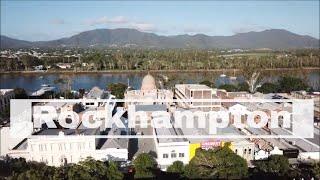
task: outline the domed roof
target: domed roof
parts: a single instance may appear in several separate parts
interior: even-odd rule
[[[148,74],[143,78],[141,86],[141,90],[146,91],[148,91],[156,89],[156,85],[155,80],[153,76],[149,74]]]

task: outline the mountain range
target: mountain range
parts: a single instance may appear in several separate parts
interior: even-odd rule
[[[121,29],[99,29],[82,32],[73,36],[49,41],[34,41],[34,42],[15,39],[1,35],[1,49],[12,48],[28,48],[33,47],[46,48],[69,47],[79,47],[83,48],[92,47],[128,47],[151,48],[231,48],[254,49],[262,48],[277,49],[306,48],[319,48],[319,40],[310,36],[300,35],[281,29],[272,29],[259,32],[253,32],[241,33],[230,36],[209,36],[204,34],[164,36],[152,33],[142,32],[135,29],[119,28]]]

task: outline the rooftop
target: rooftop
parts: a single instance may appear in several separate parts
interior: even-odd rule
[[[127,149],[128,147],[128,139],[126,138],[100,138],[102,139],[97,139],[101,145],[102,146],[98,148],[100,149],[114,148],[119,149]],[[116,135],[122,135],[122,133],[120,129],[113,129],[115,128],[111,129],[110,130],[108,134],[109,136]]]
[[[101,98],[99,99],[104,99],[108,97],[108,92],[103,90],[98,87],[94,86],[96,87],[94,87],[86,94],[86,98],[91,99],[96,99]]]
[[[187,88],[191,90],[211,90],[213,89],[207,86],[208,85],[198,84],[176,84],[175,87],[178,88]]]
[[[15,90],[13,89],[0,89],[0,95],[6,95],[4,94],[12,92]]]
[[[167,106],[163,104],[155,104],[153,105],[136,105],[136,107],[135,105],[136,111],[165,111],[167,110]]]

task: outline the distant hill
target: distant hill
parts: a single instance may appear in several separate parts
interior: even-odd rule
[[[8,36],[2,36],[1,34],[1,45],[0,47],[3,48],[13,48],[28,47],[32,46],[32,42],[21,40],[19,40],[7,37]]]
[[[259,32],[253,32],[241,33],[230,36],[208,36],[203,34],[189,35],[162,36],[152,33],[141,32],[137,30],[133,29],[119,28],[121,29],[99,29],[83,32],[73,36],[56,40],[31,42],[13,39],[5,36],[1,36],[1,48],[12,48],[35,47],[105,47],[130,47],[153,48],[232,48],[255,49],[262,48],[279,49],[302,48],[319,48],[319,40],[313,37],[300,35],[284,30],[278,29],[272,29]]]

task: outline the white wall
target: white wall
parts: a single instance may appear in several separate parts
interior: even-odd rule
[[[25,138],[14,138],[10,136],[10,128],[8,127],[1,127],[0,130],[0,156],[4,156],[7,155],[8,152],[23,140]]]
[[[174,142],[170,143],[158,143],[160,144],[156,145],[157,157],[157,161],[160,166],[160,168],[164,170],[175,161],[181,161],[185,164],[188,164],[189,162],[189,143],[187,142]],[[171,157],[172,152],[176,154],[176,157],[174,158]],[[179,157],[179,153],[183,153],[184,155],[184,157]],[[168,156],[168,158],[163,158],[163,154],[167,154]]]
[[[77,163],[82,160],[84,160],[88,157],[92,157],[93,159],[105,161],[107,160],[120,161],[124,161],[128,159],[128,149],[118,149],[114,148],[100,149],[96,150],[95,137],[82,136],[70,137],[64,137],[48,137],[32,139],[27,139],[28,146],[26,150],[13,150],[10,152],[10,156],[15,158],[22,157],[29,161],[33,161],[44,162],[51,166],[59,166],[64,164],[65,162],[70,163]]]
[[[236,142],[232,142],[232,147],[231,149],[237,154],[248,161],[254,160],[254,157],[255,147],[254,143],[246,141],[234,141]]]
[[[304,160],[311,160],[309,159],[316,160],[320,160],[320,152],[300,152],[298,158]]]

